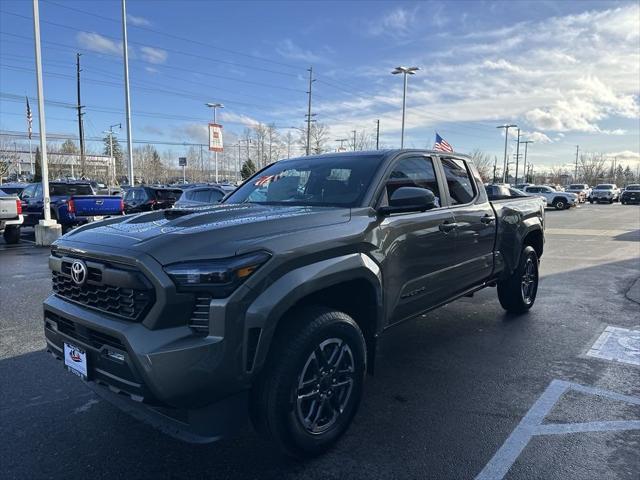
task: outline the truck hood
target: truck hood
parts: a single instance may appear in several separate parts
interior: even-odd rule
[[[260,247],[261,240],[291,234],[296,231],[329,226],[350,221],[350,210],[345,208],[298,206],[282,206],[251,204],[225,204],[217,206],[189,209],[171,209],[113,218],[80,227],[61,238],[57,244],[72,246],[76,243],[139,251],[151,255],[162,264],[194,259],[227,257]]]

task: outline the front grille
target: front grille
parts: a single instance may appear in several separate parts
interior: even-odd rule
[[[209,295],[197,295],[195,301],[195,302],[189,322],[189,327],[193,329],[196,334],[207,335],[209,332],[209,310],[212,297]]]
[[[56,323],[59,332],[71,338],[100,350],[104,346],[112,347],[124,351],[125,347],[121,340],[117,338],[90,328],[85,327],[74,322],[49,312],[45,315],[47,319]],[[46,327],[50,328],[47,322]]]
[[[80,285],[74,282],[71,277],[71,264],[75,258],[63,257],[52,269],[52,279],[53,291],[57,296],[84,306],[121,318],[132,321],[140,321],[155,301],[154,291],[150,283],[136,270],[125,269],[109,264],[99,263],[90,259],[85,260],[87,271],[87,277],[86,282]]]

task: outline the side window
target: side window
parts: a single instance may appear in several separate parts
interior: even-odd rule
[[[540,191],[540,189],[536,187],[528,187],[524,190],[528,193],[539,193]]]
[[[198,202],[207,203],[208,203],[209,199],[209,195],[207,190],[198,190],[194,192],[193,199],[194,200]]]
[[[221,191],[215,190],[210,190],[209,193],[209,203],[218,203],[222,199],[224,195]]]
[[[37,184],[36,187],[34,197],[37,198],[42,198],[43,194],[42,189],[42,184]]]
[[[385,204],[394,192],[401,187],[417,187],[431,190],[434,194],[436,198],[436,207],[441,206],[440,194],[432,158],[418,156],[416,157],[407,157],[400,160],[396,163],[387,181],[386,187]]]
[[[448,158],[442,158],[442,163],[445,173],[445,177],[447,182],[452,205],[465,204],[471,202],[475,196],[475,187],[465,163],[461,160]]]
[[[25,199],[33,197],[35,192],[35,185],[30,185],[23,190],[20,197],[23,199]]]

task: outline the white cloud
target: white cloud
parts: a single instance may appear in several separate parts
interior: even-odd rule
[[[372,36],[379,36],[386,35],[394,37],[404,37],[408,36],[417,20],[418,7],[411,10],[401,7],[397,7],[379,18],[368,23],[367,33]]]
[[[307,62],[308,63],[327,63],[327,59],[321,55],[310,50],[306,50],[298,46],[290,39],[285,39],[280,42],[276,48],[276,52],[283,57],[288,59]]]
[[[129,23],[135,26],[150,26],[151,22],[147,19],[143,17],[131,15],[132,14],[127,14],[127,19]]]
[[[534,131],[530,132],[522,131],[521,134],[521,139],[531,140],[537,143],[552,143],[552,140],[547,135],[543,133],[538,131]]]
[[[615,152],[605,154],[606,157],[611,158],[616,158],[619,160],[630,162],[628,161],[640,161],[640,152],[636,152],[628,150],[623,151]]]
[[[250,127],[260,124],[258,120],[246,115],[230,112],[225,110],[225,111],[220,112],[221,121],[224,122],[235,123],[244,125]]]
[[[640,37],[640,7],[633,3],[621,7],[525,22],[494,31],[480,31],[469,36],[450,36],[450,50],[443,55],[426,49],[422,57],[414,57],[411,61],[419,65],[430,65],[428,72],[420,72],[409,80],[407,130],[422,132],[433,127],[451,123],[464,125],[449,127],[474,138],[495,135],[495,125],[508,121],[534,133],[540,142],[548,142],[562,140],[561,132],[589,132],[595,135],[623,135],[622,129],[608,130],[601,123],[616,118],[637,119],[640,115],[640,52],[637,47]],[[385,68],[379,65],[373,73],[357,75],[370,84],[372,76],[378,80],[370,91],[347,101],[323,102],[316,107],[321,119],[322,114],[342,117],[332,128],[336,133],[356,128],[380,118],[386,134],[396,135],[400,131],[399,108],[402,92],[397,82],[374,75]],[[403,13],[385,20],[403,25],[410,21]],[[396,60],[377,63],[393,65]]]
[[[150,63],[161,64],[165,62],[168,56],[167,52],[161,49],[147,46],[141,46],[140,51],[141,55],[144,60]]]
[[[76,38],[77,41],[80,46],[89,50],[100,53],[114,54],[121,55],[122,53],[122,42],[116,42],[95,32],[86,32],[82,31],[77,33]]]

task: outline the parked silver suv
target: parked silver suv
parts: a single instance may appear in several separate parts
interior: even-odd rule
[[[590,203],[597,202],[606,202],[611,203],[619,201],[620,189],[614,184],[599,184],[593,189],[591,194]]]

